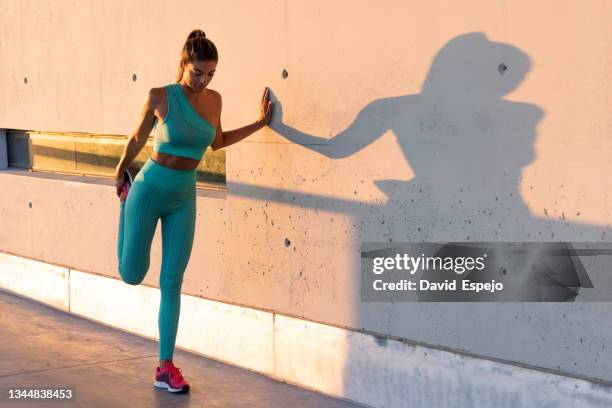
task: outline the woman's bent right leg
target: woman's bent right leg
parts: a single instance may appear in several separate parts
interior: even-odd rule
[[[158,189],[137,178],[134,182],[125,201],[120,203],[120,211],[117,248],[119,273],[123,281],[132,285],[137,285],[141,283],[149,269],[151,245],[159,218],[159,211],[160,199]]]

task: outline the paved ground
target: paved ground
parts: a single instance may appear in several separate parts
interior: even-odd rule
[[[329,407],[340,408],[360,406],[312,392],[241,369],[179,350],[175,351],[174,362],[181,369],[192,388],[190,394],[175,394],[153,387],[154,371],[157,364],[158,343],[153,341],[50,308],[42,304],[0,290],[0,387],[1,393],[0,406],[29,407],[131,407]],[[74,401],[36,403],[22,402],[8,403],[9,388],[29,386],[46,387],[71,387],[75,393]]]

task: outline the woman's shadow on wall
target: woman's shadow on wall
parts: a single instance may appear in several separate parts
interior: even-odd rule
[[[360,224],[360,231],[354,234],[356,248],[363,241],[447,242],[456,241],[604,241],[608,227],[568,223],[564,218],[554,218],[543,209],[544,214],[535,217],[521,198],[518,189],[523,168],[534,160],[535,129],[545,112],[534,104],[504,100],[504,96],[519,87],[531,68],[531,61],[527,54],[512,45],[489,41],[483,33],[476,32],[462,35],[450,40],[435,56],[420,93],[375,100],[363,108],[349,127],[330,139],[307,134],[282,123],[282,104],[277,100],[271,128],[290,141],[332,159],[346,158],[367,147],[389,130],[393,132],[406,160],[414,170],[414,177],[411,181],[393,180],[374,180],[375,185],[389,198],[382,206],[309,194],[293,193],[235,183],[229,184],[227,193],[319,209],[326,209],[351,215]]]

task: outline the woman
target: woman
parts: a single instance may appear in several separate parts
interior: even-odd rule
[[[120,199],[120,216],[118,238],[118,254],[119,274],[126,283],[133,285],[141,283],[149,268],[151,244],[159,217],[162,222],[162,263],[160,277],[161,299],[158,318],[160,359],[154,385],[172,392],[186,392],[190,387],[172,361],[180,310],[180,296],[183,274],[191,254],[196,216],[196,168],[208,146],[215,150],[234,144],[269,124],[272,113],[272,104],[267,87],[262,97],[260,119],[250,125],[223,133],[220,121],[221,109],[221,94],[207,87],[213,77],[218,60],[217,49],[201,30],[193,30],[189,35],[182,50],[177,82],[160,88],[153,88],[148,92],[137,131],[128,141],[115,172],[116,191]],[[153,127],[155,128],[153,153],[140,171],[132,162],[144,146]]]

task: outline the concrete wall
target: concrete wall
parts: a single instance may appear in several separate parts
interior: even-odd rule
[[[190,29],[203,28],[220,50],[219,70],[210,86],[224,95],[223,128],[227,130],[255,121],[263,86],[270,86],[278,105],[273,125],[227,150],[227,194],[198,197],[198,222],[193,255],[184,279],[183,293],[278,312],[338,326],[366,330],[436,346],[612,382],[611,303],[523,304],[361,303],[359,291],[359,250],[361,241],[610,241],[611,127],[612,2],[606,1],[488,1],[370,2],[336,1],[184,2],[179,8],[162,1],[114,2],[18,2],[0,1],[0,128],[128,134],[134,131],[146,89],[174,82],[180,48]],[[82,188],[82,182],[53,182],[7,173],[0,180],[1,250],[116,278],[116,229],[119,206],[111,185],[102,183]],[[161,255],[159,227],[153,244],[152,265],[144,284],[157,285]]]

